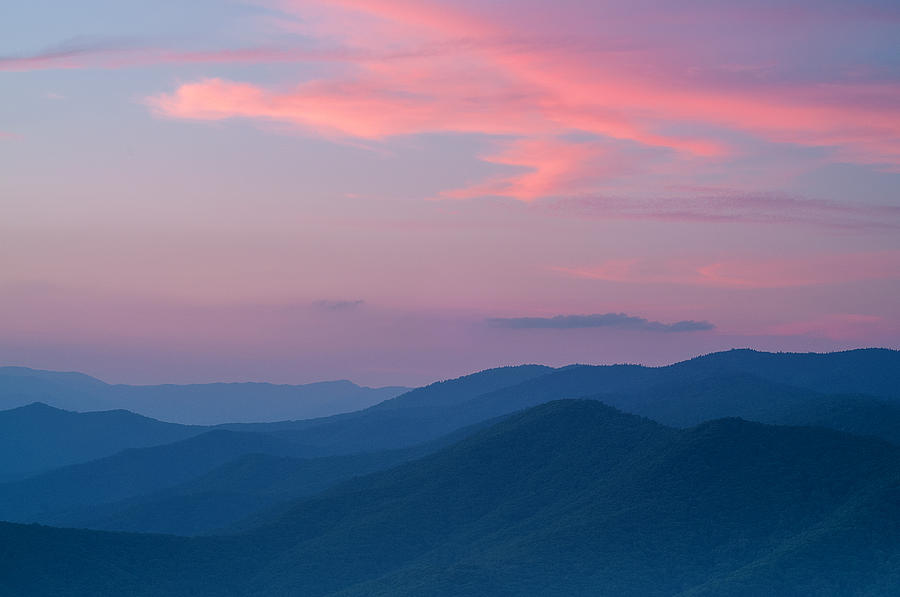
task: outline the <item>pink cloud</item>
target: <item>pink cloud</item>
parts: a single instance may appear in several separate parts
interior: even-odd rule
[[[463,197],[491,194],[529,200],[541,197],[586,194],[598,189],[606,178],[629,168],[624,163],[609,164],[610,153],[597,145],[565,141],[566,135],[575,132],[622,140],[715,162],[738,150],[716,130],[741,131],[772,142],[829,148],[834,159],[877,165],[889,170],[900,164],[900,106],[884,99],[900,95],[900,85],[885,82],[814,84],[767,80],[755,66],[722,64],[697,71],[695,49],[672,35],[655,40],[638,35],[639,42],[600,44],[569,35],[566,43],[556,43],[565,32],[560,23],[547,24],[544,38],[534,24],[512,11],[456,3],[395,0],[343,0],[335,2],[283,2],[281,7],[298,15],[313,15],[305,29],[327,41],[367,49],[350,58],[352,73],[279,90],[213,78],[190,83],[147,100],[158,114],[170,117],[209,120],[248,118],[283,121],[320,134],[372,139],[431,132],[456,132],[515,136],[504,150],[484,157],[487,162],[526,168],[526,173],[489,180],[445,195]],[[675,126],[711,131],[703,134],[672,134]],[[390,60],[377,54],[385,47],[404,60]],[[613,13],[611,20],[627,18]]]
[[[283,92],[267,90],[254,85],[215,79],[208,79],[180,86],[175,93],[158,95],[147,100],[157,113],[168,117],[203,120],[217,120],[238,117],[285,121],[311,130],[366,139],[377,139],[389,136],[433,132],[474,132],[492,134],[514,134],[523,129],[534,130],[550,129],[538,121],[535,111],[527,104],[504,114],[503,106],[515,102],[515,98],[499,97],[504,91],[460,85],[454,91],[434,80],[435,87],[447,89],[447,96],[436,93],[421,95],[414,89],[390,88],[375,80],[333,81],[312,81]],[[468,92],[479,95],[464,105],[458,105],[455,100]]]
[[[512,137],[500,151],[484,156],[485,161],[524,170],[444,193],[448,197],[499,195],[522,200],[598,193],[609,179],[640,168],[639,159],[614,152],[600,142],[570,142],[572,133],[623,141],[692,159],[686,167],[695,169],[742,154],[736,135],[748,135],[773,143],[788,143],[825,151],[829,160],[853,162],[888,171],[900,169],[900,105],[891,99],[900,95],[900,85],[890,79],[852,75],[819,82],[779,75],[783,55],[766,48],[766,42],[780,43],[778,27],[888,18],[885,9],[794,5],[789,9],[761,6],[724,8],[689,2],[677,14],[651,2],[628,6],[565,3],[557,11],[529,1],[518,7],[491,3],[391,0],[272,0],[287,15],[282,26],[307,38],[295,47],[255,47],[193,51],[148,47],[121,41],[77,39],[32,55],[0,58],[0,71],[54,68],[120,68],[157,64],[203,63],[342,62],[345,66],[328,78],[277,87],[208,77],[147,98],[155,113],[172,118],[207,120],[246,118],[290,123],[310,134],[370,140],[425,133],[469,133]],[[749,25],[739,29],[727,28],[736,18]],[[755,49],[749,56],[742,44],[752,41]]]
[[[529,201],[546,196],[579,192],[593,181],[598,181],[630,171],[630,166],[622,157],[603,144],[570,142],[555,138],[525,138],[513,141],[499,152],[481,156],[483,160],[491,163],[528,169],[525,173],[496,178],[464,188],[445,192],[442,196],[452,198],[470,198],[491,195],[510,197],[525,201]]]
[[[653,260],[634,258],[608,260],[590,267],[559,267],[558,271],[577,277],[616,282],[645,284],[650,283],[678,284],[740,289],[781,288],[855,282],[866,280],[900,279],[900,251],[825,255],[815,255],[804,257],[749,259],[734,259],[710,261],[695,259],[671,259]]]

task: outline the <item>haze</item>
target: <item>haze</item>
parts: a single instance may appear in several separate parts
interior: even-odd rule
[[[375,0],[216,2],[35,2],[5,5],[0,32],[0,363],[58,370],[79,370],[112,382],[148,383],[253,380],[294,383],[346,378],[365,385],[414,385],[499,365],[637,362],[657,365],[730,347],[826,351],[867,346],[900,347],[900,109],[896,44],[900,12],[895,2],[682,2],[676,14],[655,0],[623,3]]]

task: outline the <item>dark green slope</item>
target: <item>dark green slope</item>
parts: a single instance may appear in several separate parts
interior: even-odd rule
[[[541,510],[589,489],[597,476],[625,474],[641,452],[661,446],[678,432],[637,417],[623,414],[596,402],[551,403],[513,417],[444,451],[405,466],[353,482],[301,504],[251,535],[257,541],[272,545],[284,545],[286,552],[259,576],[280,580],[265,589],[276,594],[323,594],[411,563],[436,549],[447,551],[443,558],[456,558],[470,550],[472,541],[510,525],[519,524]],[[349,559],[359,563],[351,569],[342,564]]]
[[[765,478],[763,482],[789,497],[794,506],[779,509],[769,516],[782,532],[773,533],[774,546],[753,555],[749,562],[733,571],[721,571],[711,580],[689,590],[684,594],[723,595],[892,595],[900,589],[900,580],[896,573],[900,542],[896,498],[889,489],[898,483],[897,474],[893,472],[895,457],[879,458],[877,454],[858,454],[859,458],[846,459],[848,447],[836,444],[825,450],[810,441],[811,451],[801,454],[809,464],[798,471],[786,471],[781,467],[773,467],[774,477]],[[794,529],[790,514],[796,519],[806,518],[805,528],[787,537],[782,528]],[[873,509],[889,515],[872,518]],[[871,482],[861,483],[857,479],[871,476]],[[760,493],[747,490],[754,498]],[[827,478],[827,483],[816,482]]]
[[[670,596],[682,594],[883,595],[900,591],[894,566],[900,553],[896,489],[900,480],[900,449],[885,442],[814,428],[775,427],[728,418],[685,430],[672,429],[591,401],[560,401],[519,413],[440,452],[380,473],[356,479],[297,503],[251,532],[227,538],[176,538],[0,525],[0,545],[16,545],[0,557],[0,590],[32,595],[192,594],[197,595],[434,595],[569,595]],[[35,571],[51,572],[50,580]]]
[[[712,597],[720,595],[733,595],[737,597],[754,597],[758,595],[797,595],[801,586],[810,595],[869,595],[873,597],[896,595],[900,589],[900,515],[900,483],[886,479],[881,483],[877,483],[869,490],[860,492],[825,520],[734,571],[717,576],[682,593],[677,597]]]
[[[204,427],[188,426],[162,422],[122,410],[79,413],[57,409],[42,403],[33,404],[0,412],[0,478],[39,472],[67,465],[101,458],[128,448],[137,448],[164,444],[192,437],[205,431]]]
[[[784,409],[768,419],[760,419],[764,422],[788,425],[818,426],[858,435],[878,437],[892,443],[900,445],[900,404],[861,395],[843,395],[829,396],[825,395]]]
[[[898,449],[884,443],[816,429],[778,428],[726,419],[679,433],[588,401],[543,405],[430,458],[369,478],[308,502],[260,533],[260,541],[288,543],[297,536],[308,537],[267,568],[263,575],[281,580],[265,594],[326,593],[347,582],[344,595],[567,594],[670,595],[748,564],[820,524],[853,500],[855,493],[898,478]],[[824,585],[837,582],[827,564],[828,554],[806,553],[807,557],[826,557],[816,572]],[[360,558],[359,553],[371,554],[356,571],[341,570],[339,562]],[[892,549],[900,549],[895,535]]]
[[[192,535],[206,533],[232,525],[247,517],[285,501],[315,494],[343,480],[386,468],[404,461],[407,451],[392,452],[305,459],[282,457],[256,453],[241,456],[199,477],[172,488],[113,503],[104,503],[57,514],[52,521],[58,525],[107,530]]]
[[[171,536],[112,533],[0,522],[0,594],[12,596],[45,597],[158,597],[235,596],[244,594],[237,589],[242,570],[234,564],[253,547],[231,540],[198,540]]]

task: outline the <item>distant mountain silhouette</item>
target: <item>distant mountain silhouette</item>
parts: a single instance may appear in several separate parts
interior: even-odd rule
[[[672,369],[682,369],[697,374],[721,373],[730,372],[750,373],[769,380],[824,393],[857,393],[900,400],[900,351],[877,348],[868,348],[827,353],[773,353],[742,349],[714,353],[672,365]]]
[[[37,370],[21,367],[0,367],[0,409],[8,409],[40,401],[54,407],[81,412],[114,409],[124,409],[160,420],[188,424],[206,425],[235,422],[273,421],[319,417],[362,409],[406,392],[409,388],[399,387],[370,388],[362,387],[345,380],[296,385],[281,385],[265,383],[223,383],[176,385],[112,385],[79,373],[65,373]]]
[[[8,409],[26,405],[35,402],[42,402],[61,409],[76,411],[93,411],[114,409],[117,407],[102,397],[108,386],[104,382],[84,374],[73,372],[60,372],[37,370],[24,367],[0,367],[0,409]]]
[[[650,596],[725,595],[888,595],[900,592],[900,516],[900,448],[883,441],[814,428],[778,427],[725,418],[685,430],[672,429],[594,401],[568,400],[548,403],[512,416],[428,457],[348,482],[277,511],[254,530],[234,536],[191,539],[0,524],[0,593],[39,595],[305,595],[309,596],[592,595]]]
[[[863,349],[832,353],[769,353],[740,349],[706,355],[664,367],[648,367],[633,365],[589,366],[578,365],[557,369],[536,365],[493,369],[409,391],[405,388],[362,388],[346,381],[291,386],[256,383],[231,383],[141,386],[109,385],[83,374],[40,371],[18,367],[0,367],[0,406],[12,407],[40,401],[50,405],[78,411],[120,408],[162,420],[196,424],[222,424],[234,430],[254,430],[230,424],[265,421],[277,424],[255,430],[288,430],[306,429],[354,419],[391,419],[384,411],[375,416],[374,411],[426,409],[436,412],[461,406],[466,401],[497,392],[480,407],[497,415],[554,399],[603,394],[634,393],[660,386],[728,375],[749,375],[764,380],[824,394],[860,394],[900,402],[900,352],[886,349]],[[433,434],[422,433],[408,439],[413,442],[430,439],[451,430],[444,425]],[[504,406],[504,388],[511,392],[525,391],[530,397],[513,398]],[[384,448],[377,440],[367,444]],[[396,439],[393,448],[407,440]],[[478,420],[467,416],[466,423]],[[517,384],[527,384],[512,391]]]
[[[675,425],[686,426],[722,416],[744,416],[778,423],[788,410],[838,391],[861,394],[900,406],[900,351],[869,349],[826,354],[761,353],[745,349],[713,354],[664,367],[646,367],[634,365],[586,366],[578,365],[552,370],[524,366],[491,370],[415,390],[388,401],[358,412],[317,419],[258,426],[226,426],[235,429],[267,430],[335,454],[401,448],[434,438],[468,425],[558,399],[589,397],[604,400],[628,412],[634,412]],[[796,362],[802,373],[793,376],[785,363]],[[849,380],[835,381],[835,371],[846,371]],[[861,419],[858,431],[868,433]],[[824,417],[817,424],[828,423]]]
[[[208,532],[291,498],[308,495],[351,476],[379,470],[438,449],[448,437],[463,438],[474,426],[559,398],[587,397],[674,427],[689,427],[711,419],[735,416],[768,423],[821,426],[900,443],[900,402],[857,394],[827,394],[762,377],[784,368],[770,363],[799,358],[807,364],[802,382],[812,386],[849,358],[857,371],[870,372],[897,357],[897,352],[876,350],[816,356],[729,351],[658,369],[629,365],[553,369],[540,366],[503,367],[433,384],[361,411],[319,419],[219,426],[238,434],[210,437],[121,454],[0,487],[0,519],[106,529],[189,534]],[[30,424],[13,423],[6,439],[10,466],[20,464],[19,454],[29,451],[49,459],[88,459],[84,447],[104,448],[93,456],[107,456],[144,438],[125,422],[130,417],[154,430],[158,425],[169,434],[154,443],[161,443],[207,431],[200,427],[181,428],[118,411],[114,425],[110,413],[64,413],[45,406],[32,406]],[[768,363],[751,374],[747,361]],[[874,366],[860,362],[872,357]]]
[[[513,412],[518,406],[484,413],[471,409],[470,404],[482,396],[504,388],[513,388],[534,379],[541,379],[554,370],[544,366],[525,365],[487,370],[451,380],[439,382],[409,392],[361,411],[317,419],[269,424],[226,425],[222,428],[268,432],[293,441],[301,441],[326,453],[337,454],[398,449],[429,441],[471,425]]]
[[[57,409],[41,403],[34,404],[0,412],[0,480],[48,470],[62,466],[92,460],[110,455],[125,449],[160,445],[184,439],[203,432],[204,428],[162,422],[122,410],[80,413]]]
[[[339,425],[360,419],[366,421],[374,412],[376,417],[391,418],[389,411],[441,412],[445,409],[459,406],[480,395],[515,385],[553,372],[555,369],[540,365],[522,365],[490,369],[452,379],[436,382],[423,387],[414,389],[363,410],[321,418],[268,423],[228,424],[221,425],[222,428],[243,431],[278,432],[292,432],[336,423]]]
[[[390,410],[402,408],[436,408],[461,404],[479,395],[517,384],[554,372],[553,368],[541,365],[521,365],[490,369],[458,378],[437,382],[410,391],[374,406],[373,409],[382,410]]]

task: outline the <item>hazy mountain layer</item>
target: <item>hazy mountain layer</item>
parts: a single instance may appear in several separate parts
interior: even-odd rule
[[[409,388],[397,387],[372,388],[362,387],[345,380],[296,385],[281,385],[265,383],[223,383],[176,385],[112,385],[82,374],[35,370],[22,367],[0,367],[0,409],[8,409],[36,402],[42,402],[58,408],[80,412],[116,409],[124,409],[161,420],[186,424],[208,425],[235,422],[273,421],[319,417],[362,409],[406,392]]]
[[[205,428],[161,422],[123,410],[79,413],[56,409],[41,403],[34,404],[0,412],[0,479],[48,470],[66,465],[83,462],[111,455],[124,449],[165,444],[188,438],[203,432]]]
[[[740,350],[718,353],[669,366],[653,368],[630,365],[596,366],[573,366],[541,372],[529,366],[491,370],[419,389],[362,411],[332,417],[248,428],[271,431],[333,453],[394,449],[425,441],[471,424],[554,400],[594,396],[629,412],[635,412],[676,425],[689,425],[724,416],[742,416],[775,422],[803,422],[787,416],[788,411],[837,392],[870,395],[857,397],[900,406],[900,351],[869,349],[827,354],[777,354]],[[834,371],[847,372],[848,379],[834,383]],[[803,375],[789,375],[790,363],[797,363]],[[481,380],[508,381],[508,386],[482,384]],[[866,421],[859,422],[857,431],[866,432]],[[447,384],[461,390],[448,392]],[[828,423],[816,414],[815,421]],[[497,371],[506,377],[498,380]]]
[[[305,448],[266,434],[214,430],[177,442],[160,446],[126,450],[111,456],[86,463],[64,467],[19,481],[0,485],[0,518],[21,521],[55,521],[59,513],[87,506],[117,501],[155,492],[187,481],[205,473],[239,456],[252,453],[259,453],[283,456],[297,456],[305,453]]]
[[[316,450],[264,433],[212,430],[183,441],[141,449],[130,449],[106,458],[61,468],[22,480],[0,484],[0,520],[99,529],[180,534],[187,535],[210,532],[231,525],[287,500],[316,493],[346,479],[391,467],[399,463],[418,458],[452,444],[487,424],[483,423],[417,446],[396,450],[315,458]]]
[[[211,443],[208,438],[124,454],[0,487],[0,517],[9,520],[95,528],[194,534],[228,525],[289,498],[310,494],[350,476],[378,470],[426,453],[421,444],[443,445],[434,438],[466,435],[466,427],[555,399],[586,396],[673,426],[688,427],[710,419],[733,416],[770,423],[823,426],[900,443],[900,405],[888,399],[857,395],[830,395],[742,372],[742,361],[757,362],[759,354],[748,351],[723,352],[731,366],[708,366],[708,360],[722,361],[723,355],[712,355],[670,367],[650,368],[631,366],[594,367],[576,366],[556,370],[537,366],[509,367],[486,371],[421,388],[363,411],[322,419],[222,426],[241,433]],[[174,434],[196,434],[204,428],[181,428],[124,413],[61,413],[44,405],[2,415],[31,414],[29,425],[17,427],[18,449],[7,451],[13,464],[19,463],[18,453],[75,456],[71,438],[123,438],[133,442],[141,437],[128,424],[154,424]],[[827,376],[835,360],[846,360],[850,354],[860,371],[870,371],[897,354],[889,351],[856,351],[813,358]],[[342,456],[333,460],[286,460],[277,456],[308,458],[330,454]],[[275,458],[239,459],[255,451]],[[806,359],[808,355],[771,355],[776,359]],[[207,446],[199,460],[196,445]],[[117,444],[106,442],[103,447],[113,452]],[[272,437],[262,444],[259,433]],[[166,466],[169,461],[191,466]],[[861,362],[873,358],[873,367]],[[57,420],[66,422],[63,433]]]
[[[900,521],[896,515],[900,499],[900,448],[884,442],[821,429],[769,426],[729,418],[685,430],[669,428],[592,401],[561,401],[527,410],[423,459],[352,481],[282,509],[255,530],[234,537],[182,539],[155,535],[133,535],[2,524],[0,530],[5,551],[0,559],[0,589],[11,594],[48,595],[452,595],[887,595],[900,591]]]

